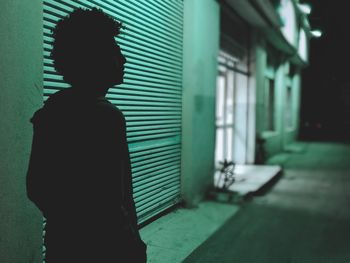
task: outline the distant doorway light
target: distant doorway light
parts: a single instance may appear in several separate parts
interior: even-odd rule
[[[317,29],[318,30],[312,30],[311,32],[312,36],[318,38],[322,36],[322,31]]]

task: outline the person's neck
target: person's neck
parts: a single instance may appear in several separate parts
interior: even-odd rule
[[[109,89],[99,88],[97,90],[96,86],[86,85],[78,84],[80,85],[72,85],[71,89],[79,95],[77,96],[96,98],[103,98],[105,97],[108,90]]]

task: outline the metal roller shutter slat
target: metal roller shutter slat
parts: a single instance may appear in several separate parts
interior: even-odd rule
[[[173,188],[171,187],[179,184],[179,180],[175,177],[171,177],[169,178],[163,178],[160,180],[156,182],[148,183],[144,184],[142,187],[136,188],[136,190],[134,194],[135,202],[138,202],[140,206],[141,205],[147,203],[151,200],[157,195],[162,195],[165,190]]]
[[[133,161],[133,171],[136,172],[141,169],[147,168],[147,164],[149,167],[153,167],[158,165],[158,162],[165,160],[170,159],[174,160],[180,157],[181,153],[179,152],[171,154],[157,156],[157,157],[150,158],[146,160],[135,163]]]
[[[153,163],[161,159],[165,159],[167,155],[169,159],[169,157],[179,156],[182,153],[179,151],[174,151],[174,149],[170,149],[170,150],[162,152],[160,152],[149,154],[149,156],[145,155],[137,158],[134,157],[132,162],[132,166],[133,166],[135,170],[138,167],[148,163]]]
[[[135,178],[139,176],[144,175],[148,173],[153,172],[166,167],[168,166],[172,166],[177,160],[178,162],[180,158],[177,157],[174,157],[164,160],[158,162],[157,165],[148,165],[148,167],[144,169],[140,169],[139,167],[133,168],[132,167],[133,175]]]
[[[166,177],[170,175],[168,174],[172,174],[175,172],[180,172],[180,169],[175,169],[171,166],[167,166],[167,167],[161,169],[155,172],[149,173],[139,177],[135,178],[133,178],[133,184],[135,184],[135,188],[140,186],[150,178],[156,177],[158,176],[162,177],[162,176]],[[145,179],[146,181],[144,181]]]
[[[173,178],[173,176],[171,175],[179,173],[181,171],[178,169],[168,169],[167,172],[163,172],[162,174],[156,174],[152,176],[147,176],[147,177],[142,179],[142,181],[134,181],[133,184],[135,188],[136,188],[143,185],[147,184],[148,182],[152,182],[156,181],[160,178],[165,178],[169,177]]]
[[[148,143],[150,142],[144,143],[142,143],[129,145],[129,149],[131,156],[131,157],[135,158],[135,157],[153,153],[157,152],[161,152],[171,148],[172,149],[178,149],[178,144],[181,142],[176,141],[172,141],[166,140],[162,143],[159,143],[159,141]]]
[[[143,136],[133,137],[129,137],[128,135],[127,140],[128,142],[133,143],[145,140],[149,140],[160,139],[168,137],[169,138],[178,135],[179,133],[174,132],[170,132],[168,133],[164,133],[153,135]]]
[[[170,200],[170,198],[174,199],[174,198],[178,197],[179,187],[180,189],[180,184],[176,185],[172,188],[167,191],[163,191],[158,194],[159,195],[153,196],[155,198],[152,200],[147,200],[148,202],[144,204],[137,207],[136,209],[137,213],[144,214],[145,214],[156,208],[160,208],[164,203],[164,202],[168,201],[168,197]]]

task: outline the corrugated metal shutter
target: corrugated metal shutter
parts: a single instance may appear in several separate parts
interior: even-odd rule
[[[125,72],[125,83],[115,88],[110,88],[107,98],[122,110],[127,120],[127,130],[128,140],[131,157],[135,200],[139,219],[139,224],[178,202],[180,198],[180,169],[182,72],[182,52],[183,2],[179,0],[166,1],[158,0],[136,1],[110,0],[96,1],[92,0],[80,1],[64,1],[44,0],[44,99],[57,90],[69,87],[55,71],[49,57],[52,40],[50,33],[56,22],[77,7],[91,8],[98,7],[124,24],[126,28],[117,39],[127,60]]]

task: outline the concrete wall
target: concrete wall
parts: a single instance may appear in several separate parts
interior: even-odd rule
[[[264,149],[266,154],[270,156],[280,151],[282,147],[281,134],[281,123],[280,121],[283,108],[284,105],[282,105],[280,99],[283,91],[281,87],[283,80],[282,71],[283,71],[281,67],[277,67],[274,75],[275,83],[275,131],[265,131],[265,124],[266,120],[265,115],[265,102],[265,79],[267,70],[267,57],[272,55],[267,53],[267,48],[266,41],[263,36],[259,35],[257,37],[256,52],[256,97],[256,128],[257,136],[265,139]]]
[[[264,80],[265,72],[267,69],[267,56],[271,56],[273,54],[268,54],[265,45],[265,40],[262,38],[257,41],[255,55],[256,53],[256,82],[257,96],[256,111],[257,123],[256,121],[257,129],[257,135],[265,139],[264,147],[268,158],[269,157],[282,151],[287,147],[287,145],[295,141],[297,137],[299,128],[300,94],[301,90],[300,71],[297,71],[293,78],[291,79],[292,91],[292,103],[293,128],[287,126],[286,121],[286,102],[288,78],[287,74],[288,70],[288,60],[281,60],[276,69],[275,74],[275,131],[265,131],[265,118],[264,113],[265,109],[264,90]]]
[[[289,128],[285,129],[285,132],[284,147],[287,147],[287,145],[295,141],[298,137],[298,133],[300,125],[300,113],[301,91],[301,78],[300,71],[298,71],[296,75],[292,78],[292,110],[293,124],[293,128],[291,129]]]
[[[256,82],[256,130],[258,137],[262,134],[264,130],[264,113],[265,109],[264,100],[265,73],[266,67],[267,56],[265,48],[265,42],[263,41],[261,36],[257,33],[255,36],[255,46],[256,66],[256,70],[255,74]]]
[[[265,147],[268,156],[271,156],[285,150],[287,146],[295,141],[297,137],[299,128],[300,94],[301,85],[300,78],[300,71],[290,80],[286,73],[288,66],[288,62],[286,61],[280,64],[276,71],[275,82],[275,100],[276,104],[275,113],[275,124],[276,130],[273,132],[263,132],[263,135],[266,140]],[[288,127],[286,120],[286,111],[287,89],[287,84],[289,81],[291,82],[292,94],[292,105],[293,127]]]
[[[301,89],[300,74],[300,67],[296,73],[292,80],[292,103],[293,127],[289,127],[286,123],[286,102],[288,77],[287,75],[289,71],[288,66],[290,58],[283,54],[281,50],[277,51],[278,42],[269,44],[276,47],[276,50],[272,52],[268,49],[268,40],[264,34],[260,33],[258,29],[253,38],[252,44],[255,49],[254,53],[256,57],[255,60],[255,74],[252,69],[252,73],[255,77],[255,83],[251,84],[256,87],[256,103],[255,107],[256,119],[256,136],[265,140],[264,146],[265,154],[269,157],[282,151],[291,143],[295,141],[298,135],[299,126],[300,96]],[[274,121],[275,131],[266,131],[266,118],[265,114],[266,110],[265,93],[265,75],[267,71],[267,61],[268,57],[274,57],[278,60],[276,71],[274,75],[275,87],[275,117]],[[308,44],[306,38],[303,40],[302,47],[298,46],[298,42],[296,37],[298,32],[294,7],[291,1],[286,1],[282,14],[288,21],[285,27],[281,28],[282,35],[284,35],[287,41],[296,48],[296,52],[299,48],[303,58],[306,56]],[[256,149],[260,152],[260,147],[256,144]],[[267,74],[271,77],[271,71]]]
[[[275,147],[273,150],[272,154],[283,150],[283,146],[284,134],[286,126],[285,124],[286,96],[286,66],[282,60],[277,67],[276,71],[275,84],[275,88],[276,116],[276,132],[275,136],[271,137],[270,140],[273,141]]]
[[[215,101],[217,66],[217,58],[219,47],[219,5],[217,1],[213,0],[186,0],[184,3],[184,41],[183,82],[183,111],[182,150],[182,194],[185,201],[189,207],[196,206],[202,198],[204,193],[213,182],[214,168],[215,134]]]
[[[0,204],[0,262],[9,263],[41,263],[42,223],[41,214],[26,197],[25,178],[31,144],[32,130],[29,120],[34,111],[41,105],[42,97],[42,2],[37,0],[9,0],[0,2],[0,92]]]
[[[247,135],[247,149],[246,164],[254,164],[255,160],[256,142],[256,131],[257,119],[256,115],[257,95],[257,77],[259,73],[259,61],[257,55],[258,55],[256,51],[259,46],[259,44],[256,38],[256,33],[254,29],[250,33],[251,44],[250,48],[249,63],[248,65],[250,74],[248,82],[248,112]]]
[[[264,132],[264,138],[266,139],[265,148],[268,156],[271,156],[280,152],[283,151],[284,147],[286,134],[285,135],[286,129],[285,117],[286,103],[286,80],[285,65],[286,64],[282,63],[277,66],[275,76],[275,132]]]

